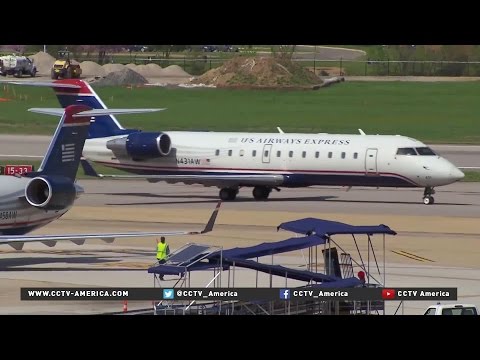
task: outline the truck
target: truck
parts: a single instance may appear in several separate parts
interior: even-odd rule
[[[21,77],[24,75],[28,75],[32,77],[36,76],[37,71],[36,67],[33,62],[30,58],[23,56],[9,55],[0,57],[0,75],[5,76],[9,75],[13,75],[16,77]]]
[[[478,315],[480,314],[476,306],[472,304],[443,304],[437,303],[439,304],[429,306],[424,313],[424,315]]]
[[[82,73],[82,70],[79,63],[74,60],[70,60],[70,53],[68,50],[58,51],[58,57],[53,66],[51,70],[51,79],[57,79],[61,78],[66,79],[75,78],[79,78]]]

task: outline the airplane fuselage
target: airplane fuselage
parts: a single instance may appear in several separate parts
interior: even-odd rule
[[[189,174],[193,175],[206,174],[282,174],[284,181],[278,186],[289,187],[299,187],[315,185],[364,186],[383,187],[432,187],[450,184],[464,177],[463,173],[446,159],[430,152],[428,147],[421,142],[404,136],[386,135],[309,134],[198,132],[171,131],[163,133],[170,137],[172,144],[172,151],[168,156],[137,160],[126,157],[120,157],[107,148],[106,143],[111,140],[125,136],[87,139],[84,149],[84,156],[95,162],[137,174]],[[247,182],[240,186],[250,186]]]

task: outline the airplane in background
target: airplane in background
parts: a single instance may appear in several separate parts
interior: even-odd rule
[[[84,234],[49,235],[25,235],[33,230],[46,225],[64,215],[73,205],[75,201],[85,190],[75,182],[76,176],[92,116],[102,116],[106,114],[135,113],[158,111],[162,109],[127,109],[95,110],[85,105],[68,105],[65,109],[28,109],[34,112],[61,116],[61,118],[47,152],[38,170],[15,176],[5,175],[0,176],[0,244],[7,244],[20,251],[27,242],[41,242],[48,246],[55,246],[57,241],[63,241],[68,240],[80,245],[87,239],[97,238],[111,243],[115,238],[140,237],[167,235],[191,235],[209,232],[213,227],[220,205],[220,201],[203,231],[139,232]],[[72,85],[62,84],[62,89],[72,89]]]
[[[83,156],[89,161],[132,173],[137,175],[98,175],[90,164],[82,162],[86,173],[95,176],[123,179],[145,179],[151,182],[165,181],[169,183],[201,184],[220,188],[219,197],[223,200],[234,200],[242,187],[253,187],[253,197],[257,200],[266,200],[273,189],[280,191],[280,187],[305,187],[313,185],[412,188],[424,188],[423,203],[429,205],[434,203],[435,187],[451,184],[462,179],[465,175],[458,168],[420,141],[400,135],[367,135],[360,130],[360,135],[322,133],[312,134],[284,133],[279,129],[280,133],[201,132],[173,131],[143,132],[138,129],[124,129],[113,114],[92,116]],[[34,82],[14,82],[23,85],[49,86],[53,88],[62,107],[78,104],[83,104],[95,109],[108,109],[89,84],[76,78],[39,84]],[[79,88],[62,88],[61,84],[75,85]]]

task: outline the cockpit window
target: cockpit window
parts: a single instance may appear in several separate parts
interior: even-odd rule
[[[399,148],[397,151],[397,155],[417,155],[417,154],[414,148]]]
[[[419,155],[424,156],[435,156],[436,154],[431,148],[427,147],[418,147],[416,149]]]

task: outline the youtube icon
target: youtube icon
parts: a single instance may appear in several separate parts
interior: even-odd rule
[[[395,299],[395,290],[393,289],[382,289],[382,299],[387,300],[391,300]]]

